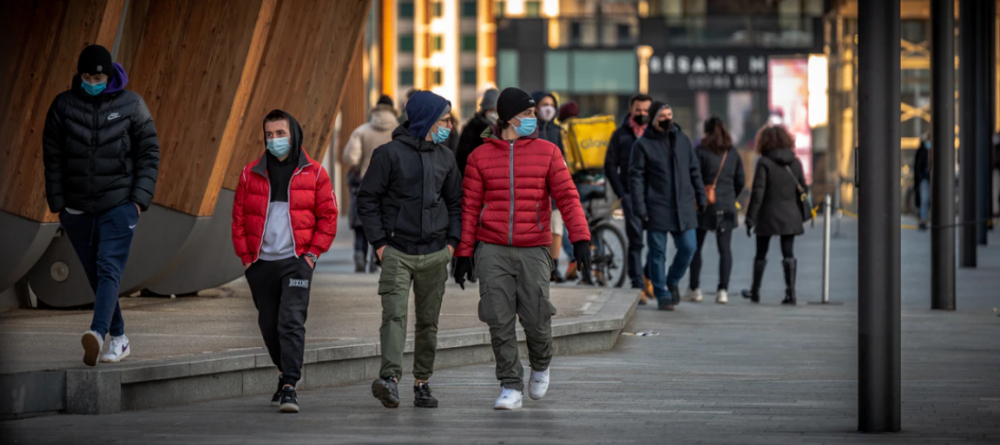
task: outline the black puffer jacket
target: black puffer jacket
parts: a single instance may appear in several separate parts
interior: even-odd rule
[[[107,91],[95,97],[83,92],[78,75],[73,81],[72,89],[58,95],[49,108],[43,135],[43,149],[47,199],[50,211],[58,213],[67,207],[89,213],[100,213],[130,201],[135,202],[145,211],[149,206],[154,193],[158,174],[159,154],[158,140],[149,109],[138,93],[122,89],[112,90],[116,83],[111,80]]]
[[[799,235],[804,233],[803,222],[796,181],[804,186],[805,182],[802,166],[791,149],[777,149],[765,153],[757,162],[750,200],[747,210],[746,223],[754,228],[755,233],[760,236]],[[791,168],[791,175],[786,167]]]
[[[699,215],[699,228],[705,230],[718,230],[721,226],[732,229],[738,225],[736,200],[745,188],[745,175],[742,160],[737,149],[733,147],[729,148],[725,157],[725,161],[723,165],[723,156],[699,145],[696,150],[701,168],[702,178],[706,187],[710,185],[718,178],[715,187],[716,202]]]
[[[461,179],[453,153],[444,146],[414,137],[404,125],[393,131],[393,140],[375,150],[357,196],[359,216],[363,224],[367,239],[376,248],[388,245],[409,255],[422,255],[439,251],[449,244],[456,248],[461,238]]]
[[[707,205],[699,160],[689,139],[675,123],[667,132],[661,131],[650,125],[641,137],[636,140],[629,165],[629,178],[632,202],[635,214],[649,216],[643,226],[646,230],[672,232],[694,229],[698,226],[697,211]]]

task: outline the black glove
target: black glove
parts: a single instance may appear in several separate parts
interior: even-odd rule
[[[752,237],[752,231],[753,233],[752,224],[746,224],[747,231],[747,235],[748,237]]]
[[[589,241],[578,241],[573,243],[574,255],[574,260],[577,265],[577,270],[585,274],[589,274],[591,269],[591,250]]]
[[[460,285],[463,290],[465,289],[464,284],[467,278],[471,273],[473,266],[471,257],[456,257],[456,263],[453,270],[453,275],[456,283]]]
[[[648,222],[648,214],[644,211],[642,212],[636,212],[636,216],[642,221],[644,222]]]

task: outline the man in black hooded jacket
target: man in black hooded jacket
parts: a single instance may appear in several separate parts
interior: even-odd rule
[[[398,382],[402,375],[403,353],[406,341],[407,312],[411,283],[414,291],[416,320],[413,358],[414,404],[419,407],[436,408],[439,402],[432,395],[427,383],[433,372],[437,341],[437,326],[448,273],[448,265],[461,237],[461,178],[453,153],[442,145],[451,133],[450,102],[430,91],[418,91],[406,102],[407,121],[393,132],[393,140],[375,150],[358,194],[358,213],[364,225],[366,235],[381,262],[381,274],[378,291],[381,297],[383,312],[380,334],[382,362],[379,378],[372,383],[372,393],[387,409],[399,406]]]
[[[92,324],[81,340],[85,352],[84,363],[95,367],[104,344],[105,336],[110,333],[112,338],[107,352],[99,360],[103,362],[117,362],[129,355],[131,351],[118,301],[120,281],[129,255],[134,229],[138,223],[140,212],[148,209],[152,200],[158,175],[159,153],[158,139],[150,112],[140,95],[125,89],[129,79],[121,65],[112,61],[111,54],[103,46],[91,45],[81,52],[71,89],[58,95],[49,108],[43,133],[43,155],[47,201],[50,211],[58,214],[62,226],[80,260],[95,295],[95,303]]]

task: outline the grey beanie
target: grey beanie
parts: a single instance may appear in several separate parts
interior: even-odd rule
[[[499,95],[499,91],[496,89],[489,89],[485,91],[485,92],[481,100],[480,105],[480,110],[493,109],[497,109],[497,102]]]

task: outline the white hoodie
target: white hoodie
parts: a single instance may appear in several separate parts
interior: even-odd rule
[[[371,111],[371,120],[355,129],[344,149],[342,160],[350,166],[360,165],[362,178],[367,171],[373,151],[380,146],[391,141],[393,130],[399,125],[394,109],[386,105],[378,105]]]

